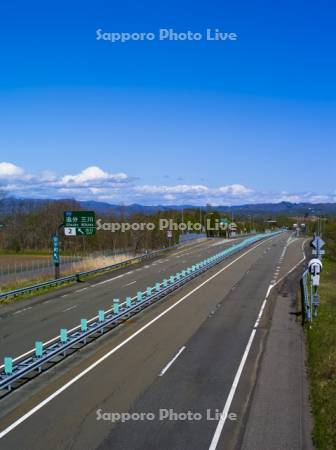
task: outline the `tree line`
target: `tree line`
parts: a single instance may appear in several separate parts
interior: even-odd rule
[[[119,213],[109,214],[97,214],[97,219],[101,219],[101,223],[127,222],[132,223],[153,223],[155,228],[151,231],[146,229],[110,232],[102,230],[98,231],[96,235],[91,237],[84,237],[78,236],[66,237],[61,230],[60,249],[63,254],[85,254],[95,252],[112,251],[110,252],[121,251],[139,252],[161,248],[179,242],[180,230],[173,231],[172,239],[168,237],[167,230],[160,230],[159,225],[160,219],[169,219],[178,224],[182,222],[195,224],[200,222],[204,226],[209,223],[211,229],[198,230],[198,232],[206,232],[208,236],[219,236],[226,237],[228,233],[224,230],[213,231],[215,224],[224,219],[229,224],[233,219],[238,228],[238,233],[248,233],[253,229],[259,232],[267,228],[264,217],[238,216],[234,218],[221,214],[209,205],[202,208],[188,208],[183,211],[179,210],[159,211],[152,214],[128,214],[127,207],[121,205]],[[82,210],[81,204],[74,200],[47,200],[43,201],[25,200],[17,200],[13,202],[4,202],[5,196],[0,193],[0,251],[17,253],[24,252],[50,252],[52,243],[51,237],[63,221],[64,211],[73,210]],[[289,226],[293,225],[293,219],[286,216],[278,216],[277,221],[278,226]]]

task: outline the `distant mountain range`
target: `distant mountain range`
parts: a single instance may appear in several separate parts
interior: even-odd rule
[[[272,216],[279,215],[301,216],[310,215],[336,215],[336,203],[321,203],[317,204],[305,203],[299,203],[281,202],[277,203],[247,204],[234,206],[214,205],[210,206],[212,210],[216,210],[222,213],[238,215]],[[123,205],[110,204],[105,202],[91,201],[87,201],[77,202],[72,199],[66,200],[62,199],[61,202],[71,202],[87,210],[94,210],[98,214],[112,214],[118,216],[122,214],[126,216],[134,214],[144,214],[149,215],[161,211],[161,212],[174,210],[191,209],[196,209],[200,207],[192,205],[157,205],[149,206],[137,204]],[[19,208],[24,211],[27,210],[37,209],[46,203],[55,201],[57,200],[37,199],[19,199],[12,197],[4,198],[0,203],[0,214],[7,214],[14,209]],[[201,206],[203,212],[208,207]]]
[[[317,204],[305,203],[299,203],[281,202],[279,203],[272,203],[250,204],[232,206],[218,205],[212,205],[211,209],[222,213],[238,215],[259,215],[261,216],[276,215],[303,216],[308,215],[336,215],[336,203],[321,203]],[[148,206],[137,204],[133,204],[125,206],[113,205],[101,202],[88,201],[86,202],[80,202],[83,208],[95,210],[98,213],[105,214],[110,213],[119,215],[122,211],[125,215],[136,214],[152,214],[161,211],[195,209],[200,207],[193,205],[172,205],[166,206],[162,205],[152,206]],[[202,206],[202,210],[206,210],[208,207]]]

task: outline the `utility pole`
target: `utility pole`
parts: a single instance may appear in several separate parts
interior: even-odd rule
[[[182,224],[184,224],[184,209],[182,205]],[[184,234],[184,229],[182,226],[182,234]]]

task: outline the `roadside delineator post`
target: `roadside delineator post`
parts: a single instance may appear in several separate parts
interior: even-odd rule
[[[81,320],[81,330],[82,332],[86,332],[87,330],[87,319],[83,318]]]
[[[114,314],[118,314],[119,312],[120,306],[119,299],[114,299],[113,302],[113,312]]]
[[[67,341],[68,340],[67,329],[60,329],[60,339],[62,344],[65,344]],[[66,348],[63,353],[64,356],[66,356]]]
[[[6,375],[10,375],[12,374],[13,366],[13,362],[12,357],[5,357],[4,360],[4,365],[5,373]]]
[[[40,341],[36,341],[35,344],[35,356],[38,357],[42,357],[43,355],[43,343]]]
[[[87,330],[87,319],[83,318],[82,318],[80,323],[81,329],[82,332],[86,332]],[[86,343],[86,336],[83,341],[84,343],[85,345]]]
[[[62,343],[66,343],[68,338],[67,335],[67,329],[64,329],[64,328],[60,330],[60,339]]]
[[[39,341],[36,341],[35,344],[35,355],[37,358],[41,358],[43,355],[43,342]],[[38,368],[39,374],[42,370],[41,364]]]

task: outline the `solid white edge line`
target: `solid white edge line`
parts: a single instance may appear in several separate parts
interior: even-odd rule
[[[225,270],[231,266],[237,261],[244,257],[244,256],[270,240],[276,238],[277,237],[271,237],[258,243],[232,261],[224,267],[207,279],[190,291],[180,299],[146,324],[123,341],[88,367],[73,378],[26,413],[15,421],[1,432],[0,433],[0,439],[6,435],[51,401],[97,366],[141,333],[189,297]]]
[[[232,385],[227,399],[219,421],[214,434],[212,441],[210,445],[209,450],[215,450],[217,446],[219,440],[232,402],[242,372],[254,338],[257,330],[253,329],[246,347],[241,361],[236,374]]]
[[[185,349],[187,347],[183,346],[173,358],[161,371],[158,376],[163,376],[167,371],[180,355]]]
[[[242,372],[246,361],[256,333],[256,328],[259,324],[263,312],[269,295],[272,289],[297,268],[306,258],[304,251],[304,245],[307,239],[303,241],[302,246],[303,258],[296,264],[279,280],[274,284],[270,284],[268,289],[264,300],[260,309],[257,320],[251,333],[248,343],[246,347],[241,361],[237,371],[228,396],[224,407],[222,412],[210,445],[209,450],[216,450],[220,437],[228,415]]]

